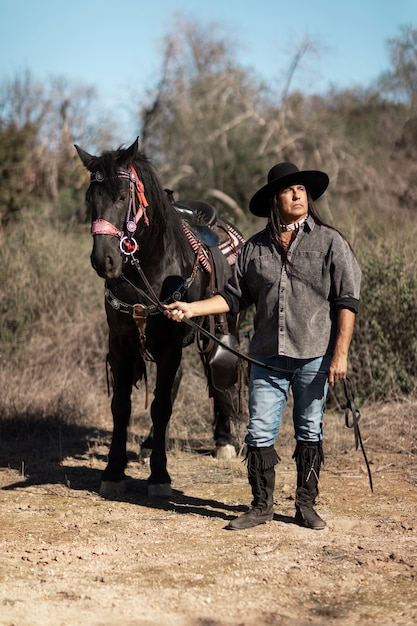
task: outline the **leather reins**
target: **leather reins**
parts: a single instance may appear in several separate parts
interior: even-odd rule
[[[137,287],[122,274],[123,278],[139,293],[146,297],[151,305],[147,307],[142,304],[127,304],[114,297],[110,290],[106,289],[106,297],[113,307],[121,312],[129,314],[139,319],[138,327],[140,333],[147,316],[160,313],[164,314],[166,310],[143,271],[139,261],[134,255],[139,246],[133,236],[139,220],[143,218],[147,227],[149,223],[146,211],[148,204],[144,192],[144,187],[132,165],[129,172],[119,171],[118,177],[129,179],[131,195],[126,223],[127,235],[105,220],[96,220],[92,227],[92,235],[105,234],[115,236],[120,239],[120,249],[123,254],[131,259],[131,263],[135,266],[148,292]],[[373,492],[373,482],[370,467],[365,450],[359,427],[360,413],[355,404],[353,386],[348,377],[343,381],[346,401],[345,414],[345,426],[353,429],[354,433],[356,451],[360,447],[366,465],[371,492]],[[241,352],[228,345],[222,343],[218,337],[191,319],[183,318],[183,322],[212,341],[219,343],[226,349],[242,360],[280,374],[292,374],[292,371],[268,365]],[[169,300],[180,300],[193,281],[197,270],[199,254],[196,259],[190,278],[186,279],[180,289],[174,292]],[[105,178],[99,171],[91,175],[91,181],[102,182]],[[144,344],[145,338],[142,333],[141,339]]]
[[[360,447],[363,455],[367,470],[371,492],[373,492],[373,484],[371,470],[364,447],[359,427],[360,411],[355,407],[353,387],[351,380],[347,377],[343,382],[346,401],[345,414],[345,425],[349,428],[354,428],[355,446],[356,451]]]
[[[356,451],[360,447],[366,466],[371,492],[373,492],[373,482],[369,462],[365,450],[359,426],[360,412],[356,407],[354,396],[353,385],[348,376],[343,382],[346,401],[345,414],[345,426],[353,429],[354,433]],[[159,299],[146,277],[140,265],[139,260],[132,257],[132,261],[150,293],[142,292],[148,299],[151,303],[152,313],[165,313],[166,310],[163,303]],[[222,347],[229,351],[239,358],[251,364],[257,365],[271,371],[282,374],[291,374],[292,371],[268,365],[260,361],[242,353],[230,346],[222,343]],[[214,342],[221,343],[220,339],[216,335],[202,327],[192,319],[184,318],[182,321]],[[135,305],[133,305],[133,313]]]

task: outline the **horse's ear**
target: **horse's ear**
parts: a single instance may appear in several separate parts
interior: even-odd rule
[[[139,151],[139,137],[137,137],[135,141],[123,152],[123,160],[127,160],[131,163],[133,163],[137,156]]]
[[[88,169],[89,169],[89,167],[92,163],[95,158],[93,155],[91,155],[82,149],[77,145],[74,145],[75,149],[76,149],[80,159],[84,166]]]

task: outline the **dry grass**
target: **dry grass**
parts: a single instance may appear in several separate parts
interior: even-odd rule
[[[95,274],[89,264],[91,240],[87,232],[60,236],[51,228],[37,226],[34,219],[30,235],[23,232],[19,257],[7,244],[13,234],[0,233],[0,293],[3,313],[0,324],[2,340],[0,356],[0,441],[1,463],[8,463],[8,441],[26,437],[56,440],[55,450],[66,444],[59,439],[76,440],[99,430],[106,438],[112,426],[105,370],[105,357],[107,349],[107,330],[103,302],[103,283]],[[199,445],[211,446],[212,414],[202,368],[194,350],[191,346],[185,352],[183,363],[184,374],[171,421],[169,438],[183,449]],[[375,445],[400,451],[414,459],[416,452],[415,428],[417,401],[414,396],[398,401],[363,407],[361,425],[365,443],[370,449]],[[325,423],[326,447],[328,451],[353,448],[353,432],[344,428],[343,411],[329,410]],[[147,434],[150,424],[149,410],[144,407],[144,387],[133,392],[133,407],[130,434],[132,441],[138,441]],[[293,445],[289,406],[280,436],[280,445]],[[245,431],[245,421],[235,424],[236,445],[241,450]],[[148,367],[150,398],[153,390],[154,367],[151,363]]]

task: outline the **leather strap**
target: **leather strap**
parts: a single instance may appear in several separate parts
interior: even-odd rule
[[[360,445],[367,469],[371,492],[373,492],[373,484],[371,472],[369,464],[364,447],[359,427],[360,412],[356,407],[354,400],[353,386],[349,378],[343,381],[346,400],[345,417],[345,423],[348,428],[353,428],[355,439],[355,448],[357,451]],[[350,420],[350,415],[351,417],[351,423]]]

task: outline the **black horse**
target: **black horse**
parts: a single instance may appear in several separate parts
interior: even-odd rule
[[[199,221],[186,205],[175,205],[167,190],[163,190],[149,161],[138,149],[138,139],[128,148],[105,152],[100,156],[94,156],[75,146],[83,164],[92,176],[86,195],[87,208],[91,211],[93,243],[91,263],[98,275],[105,279],[105,303],[109,332],[108,361],[112,372],[113,392],[111,404],[113,419],[113,432],[107,467],[102,476],[102,494],[115,493],[123,484],[127,462],[126,447],[127,428],[130,419],[132,386],[146,375],[146,360],[150,357],[156,364],[156,381],[151,409],[152,429],[152,448],[147,492],[151,496],[168,496],[172,494],[166,456],[166,434],[179,381],[183,347],[192,341],[193,330],[189,325],[173,322],[161,313],[161,303],[182,299],[192,301],[212,295],[213,289],[214,258],[206,252],[215,249],[205,247],[199,236]],[[210,379],[210,368],[206,359],[205,363],[208,376],[208,390],[214,406],[214,437],[217,449],[231,449],[231,420],[236,419],[235,391],[231,388],[219,391]],[[233,270],[231,261],[221,254],[216,246],[216,261],[222,258],[223,283]],[[242,242],[235,236],[232,243],[234,256]],[[236,320],[229,317],[230,322],[236,330]]]

